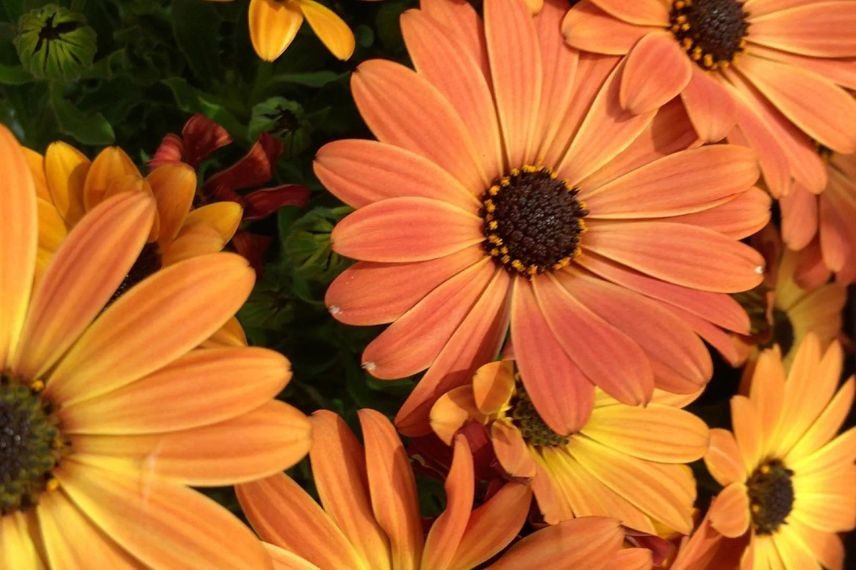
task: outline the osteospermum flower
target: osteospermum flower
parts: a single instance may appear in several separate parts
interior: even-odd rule
[[[744,147],[721,145],[683,150],[696,139],[680,106],[671,106],[655,121],[655,110],[637,115],[619,109],[619,74],[615,58],[583,58],[565,45],[559,32],[565,2],[552,0],[533,18],[521,0],[486,0],[484,28],[468,3],[426,0],[422,8],[402,15],[402,32],[418,72],[381,59],[363,63],[353,75],[352,90],[361,114],[380,141],[349,140],[330,143],[318,152],[314,170],[329,190],[358,210],[340,222],[331,235],[335,251],[360,261],[331,284],[325,301],[334,317],[348,324],[392,323],[363,353],[363,366],[377,378],[401,378],[431,367],[397,416],[398,427],[410,435],[430,432],[426,417],[433,401],[450,388],[468,381],[476,366],[494,359],[509,329],[527,392],[549,427],[565,435],[583,426],[592,408],[595,384],[626,404],[648,402],[656,386],[686,393],[694,391],[711,376],[711,359],[696,333],[715,337],[723,328],[749,330],[746,315],[725,293],[751,288],[761,280],[763,258],[737,240],[760,229],[768,217],[769,199],[752,185],[759,174],[754,153]]]
[[[827,186],[818,197],[799,183],[795,183],[791,192],[780,200],[782,216],[782,237],[790,249],[805,250],[799,273],[802,281],[818,283],[827,281],[831,273],[835,273],[836,281],[844,285],[856,282],[856,226],[853,222],[856,217],[856,155],[844,155],[823,151],[827,159]]]
[[[747,360],[754,362],[761,349],[769,348],[778,343],[786,368],[792,362],[796,349],[811,332],[815,335],[824,350],[842,331],[842,314],[847,298],[846,288],[842,284],[825,282],[818,285],[802,286],[797,279],[800,257],[798,253],[783,247],[776,228],[769,225],[752,240],[767,259],[768,274],[764,283],[751,291],[736,295],[752,319],[752,329],[749,336],[736,337],[742,361]],[[744,377],[748,380],[751,370],[751,365],[744,370]]]
[[[326,570],[349,568],[382,569],[386,568],[447,570],[475,568],[498,553],[516,537],[528,512],[532,492],[522,482],[507,482],[478,508],[473,509],[475,480],[472,454],[464,436],[454,439],[454,458],[445,485],[448,505],[424,536],[415,480],[406,452],[391,423],[378,412],[366,409],[358,411],[365,450],[338,415],[321,410],[312,416],[313,432],[310,456],[313,477],[322,506],[285,474],[238,486],[237,495],[247,518],[262,538],[277,568],[315,568]],[[527,537],[489,567],[497,569],[521,568],[523,562],[570,567],[580,563],[592,568],[607,568],[607,563],[638,558],[642,549],[630,549],[618,556],[625,535],[615,519],[590,518],[572,522],[577,524],[549,528]]]
[[[239,255],[217,253],[184,261],[154,274],[104,309],[146,242],[155,217],[155,202],[143,192],[120,193],[102,202],[78,221],[34,288],[38,240],[36,194],[22,151],[5,126],[0,128],[0,166],[4,191],[0,206],[0,466],[0,568],[99,568],[182,567],[191,559],[217,568],[268,568],[270,563],[252,534],[222,507],[186,487],[231,484],[269,475],[297,462],[309,448],[309,422],[298,410],[270,399],[284,387],[290,376],[288,361],[274,352],[249,347],[192,350],[213,333],[240,307],[252,288],[253,272]]]
[[[856,152],[856,102],[846,90],[856,88],[856,11],[850,1],[807,0],[797,1],[757,0],[582,0],[570,10],[563,24],[564,35],[571,46],[594,53],[628,55],[621,79],[620,103],[623,108],[645,113],[679,94],[701,139],[713,141],[725,138],[757,149],[769,189],[777,196],[786,194],[791,176],[817,193],[826,185],[825,169],[815,150],[815,141],[844,154]]]
[[[563,436],[547,426],[530,401],[512,360],[484,364],[476,373],[471,385],[460,386],[441,397],[431,410],[431,424],[438,436],[448,443],[467,422],[476,421],[486,426],[499,463],[511,477],[532,478],[532,486],[541,511],[548,523],[584,516],[605,516],[617,518],[626,526],[651,534],[676,531],[687,535],[692,528],[692,512],[695,495],[695,480],[686,464],[702,457],[707,449],[709,429],[699,418],[679,407],[690,402],[695,396],[676,396],[657,392],[649,405],[643,408],[626,406],[599,391],[590,418],[579,431]]]
[[[55,142],[48,147],[44,157],[29,151],[28,158],[38,194],[39,234],[39,248],[37,278],[41,275],[69,232],[85,214],[113,195],[126,191],[144,192],[154,196],[157,208],[156,217],[146,243],[124,280],[114,293],[116,299],[136,284],[160,269],[190,258],[221,251],[235,233],[241,220],[242,208],[235,202],[219,202],[193,208],[197,182],[195,171],[186,164],[165,164],[156,168],[144,178],[125,152],[117,147],[106,148],[92,161],[74,147],[62,142]],[[244,334],[236,319],[232,319],[208,341],[215,344],[245,344]]]
[[[731,401],[733,433],[720,429],[711,430],[711,446],[705,461],[712,475],[724,488],[711,506],[710,525],[725,537],[735,537],[750,533],[749,545],[742,558],[741,568],[817,568],[819,563],[829,568],[841,568],[843,547],[837,533],[853,529],[856,518],[856,496],[853,492],[856,481],[856,427],[835,438],[851,407],[856,380],[852,377],[836,393],[842,368],[842,350],[836,342],[823,353],[817,338],[811,334],[800,345],[787,377],[778,350],[772,348],[761,355],[752,379],[750,396],[734,396]]]
[[[267,61],[273,61],[283,54],[292,42],[305,19],[321,41],[334,56],[341,60],[350,59],[355,47],[355,39],[349,27],[337,14],[325,6],[313,0],[250,0],[249,11],[249,28],[252,44],[258,56]],[[221,2],[230,0],[208,0]]]

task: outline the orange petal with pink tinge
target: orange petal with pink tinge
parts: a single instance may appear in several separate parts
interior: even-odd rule
[[[364,409],[357,411],[364,440],[367,474],[373,512],[378,523],[389,539],[391,564],[393,568],[409,569],[416,568],[423,552],[423,534],[415,479],[407,453],[393,426],[385,416],[375,410]]]
[[[824,58],[856,56],[856,38],[852,32],[856,27],[856,15],[851,2],[838,0],[810,3],[779,10],[751,19],[751,41],[765,46],[799,54]]]
[[[759,284],[763,277],[764,260],[758,252],[745,245],[706,228],[674,223],[654,221],[635,222],[627,224],[598,221],[589,225],[589,230],[583,237],[583,248],[594,252],[647,274],[672,283],[705,291],[727,293],[748,290]],[[697,263],[701,258],[706,260],[704,264]]]
[[[385,535],[375,520],[371,506],[363,448],[342,418],[333,412],[322,410],[314,413],[311,418],[312,430],[312,444],[310,455],[313,477],[323,508],[372,568],[387,568],[389,557]]]
[[[411,196],[429,198],[451,203],[466,210],[477,211],[480,205],[475,195],[464,187],[460,182],[437,164],[417,153],[383,142],[355,139],[335,141],[324,146],[317,152],[314,164],[315,173],[328,190],[345,203],[357,208],[388,198]]]
[[[526,443],[520,431],[514,426],[508,423],[494,421],[491,425],[491,441],[493,449],[502,468],[512,477],[531,478],[536,475],[536,464]]]
[[[474,400],[480,412],[487,415],[492,415],[500,412],[503,406],[507,405],[512,396],[515,385],[513,361],[508,360],[491,362],[480,367],[474,375],[472,389]]]
[[[259,569],[272,568],[271,562],[258,541],[246,527],[219,504],[194,491],[142,473],[110,471],[68,459],[55,472],[61,486],[78,508],[87,514],[90,520],[122,547],[150,567],[180,567],[189,560],[203,560],[215,567],[242,569]],[[228,548],[222,547],[226,541]]]
[[[21,349],[16,368],[21,373],[32,378],[43,376],[77,339],[99,313],[128,273],[148,237],[155,212],[155,205],[152,199],[144,193],[123,193],[100,204],[80,221],[67,238],[43,277],[33,296],[30,310],[21,340]]]
[[[742,482],[736,482],[725,487],[713,501],[710,508],[710,518],[711,526],[726,537],[735,538],[744,534],[749,529],[750,518],[748,490]]]
[[[290,364],[287,359],[274,351],[253,347],[198,349],[143,378],[101,396],[64,406],[59,412],[65,433],[88,434],[140,434],[164,432],[197,427],[225,420],[257,408],[277,395],[285,386],[291,375]]]
[[[652,32],[660,31],[660,26],[638,26],[619,20],[596,6],[592,0],[582,0],[574,5],[568,12],[562,23],[562,32],[568,44],[579,50],[604,54],[617,55],[625,55],[639,39]]]
[[[284,474],[278,474],[264,479],[236,486],[236,494],[243,511],[252,526],[263,540],[284,548],[323,569],[332,568],[362,568],[366,563],[335,523],[307,493],[294,481]]]
[[[389,61],[376,59],[362,63],[352,75],[351,86],[354,99],[364,120],[378,139],[420,154],[433,161],[453,175],[471,192],[478,193],[486,189],[490,181],[479,157],[479,153],[462,120],[449,101],[425,78],[405,66]]]
[[[362,358],[363,365],[374,377],[386,379],[402,378],[428,368],[481,295],[494,295],[493,291],[486,289],[497,268],[490,260],[485,259],[459,273],[439,286],[398,319],[365,348]],[[491,315],[482,315],[488,319]]]
[[[221,253],[197,257],[161,270],[131,289],[105,310],[71,349],[50,376],[46,390],[49,397],[65,405],[107,393],[159,369],[200,344],[226,322],[245,301],[254,283],[254,273],[244,258],[234,254]]]
[[[697,66],[692,65],[692,77],[681,93],[681,97],[686,108],[689,118],[699,137],[707,142],[718,142],[727,136],[737,121],[736,101],[722,84]]]
[[[409,10],[402,15],[400,20],[401,30],[410,56],[417,71],[436,87],[456,110],[479,151],[488,178],[499,177],[504,170],[499,126],[492,93],[485,77],[479,68],[479,63],[455,37],[447,35],[442,25],[421,10]],[[444,41],[438,42],[438,37],[444,37]]]
[[[619,19],[632,24],[655,26],[666,26],[669,20],[669,13],[664,2],[660,0],[637,0],[631,3],[621,0],[592,0],[593,3],[606,12]]]
[[[485,240],[480,216],[446,202],[420,197],[389,198],[369,205],[349,215],[338,223],[331,234],[332,247],[339,254],[364,261],[387,262],[406,262],[425,261],[453,254]]]
[[[431,408],[429,419],[431,428],[437,436],[447,445],[451,446],[455,435],[466,424],[471,420],[481,421],[485,420],[475,405],[472,388],[465,385],[453,388],[438,398]]]
[[[747,472],[742,460],[737,442],[732,433],[723,429],[715,428],[710,430],[710,443],[708,451],[704,458],[706,466],[717,482],[724,486],[732,483],[745,480]]]
[[[482,73],[485,77],[489,77],[489,72],[483,25],[481,18],[472,5],[465,0],[422,0],[419,8],[442,25],[446,35],[457,38],[460,45],[465,47],[473,59],[477,62]]]
[[[670,100],[680,94],[689,82],[693,74],[692,63],[670,33],[665,31],[661,33],[649,33],[640,39],[626,57],[621,79],[619,95],[622,108],[636,114],[641,114],[656,110]]]
[[[542,77],[542,64],[538,38],[533,20],[525,5],[518,0],[486,0],[484,8],[485,29],[492,81],[493,92],[505,147],[506,156],[509,168],[518,168],[534,159],[535,139],[540,133],[534,132],[541,103]]]
[[[739,240],[750,236],[758,232],[769,222],[772,201],[769,193],[754,186],[749,191],[740,193],[720,204],[707,210],[668,218],[663,221],[678,222],[708,228],[735,240]]]
[[[536,297],[533,285],[524,279],[516,279],[513,287],[511,305],[511,336],[515,351],[517,366],[527,393],[544,422],[557,434],[567,434],[576,431],[584,425],[591,413],[594,394],[594,385],[571,360],[548,324]]]

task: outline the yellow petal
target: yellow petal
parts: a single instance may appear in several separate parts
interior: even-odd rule
[[[439,398],[432,407],[430,413],[430,425],[436,435],[448,445],[452,444],[453,439],[458,430],[471,420],[481,421],[481,416],[476,407],[473,398],[473,390],[469,385],[454,388]]]
[[[345,22],[330,9],[312,0],[298,0],[302,12],[310,26],[322,42],[334,56],[343,61],[350,58],[355,48],[355,37]]]
[[[31,173],[22,149],[10,131],[0,124],[0,174],[3,180],[3,196],[0,202],[0,277],[0,346],[0,370],[7,369],[7,361],[15,352],[30,296],[35,268],[38,243],[37,197]]]
[[[498,362],[491,362],[480,367],[476,372],[473,379],[473,392],[476,404],[479,410],[486,415],[496,415],[507,405],[513,395],[515,383],[513,365],[513,361],[506,360]]]
[[[55,472],[62,488],[77,506],[106,534],[146,565],[155,568],[182,568],[190,561],[203,561],[212,568],[250,569],[272,569],[272,563],[260,543],[247,527],[220,505],[196,492],[155,477],[148,477],[143,473],[114,472],[68,459]]]
[[[33,536],[32,532],[38,532],[35,520],[31,517],[18,512],[0,516],[0,568],[36,570],[43,570],[45,566],[36,547],[37,536]]]
[[[38,198],[46,200],[51,200],[50,195],[45,174],[45,159],[41,154],[26,147],[22,147],[31,173]]]
[[[202,348],[206,348],[240,346],[247,346],[248,342],[244,331],[240,323],[236,317],[233,317],[222,327],[201,345]]]
[[[64,221],[54,206],[47,200],[39,198],[38,203],[39,235],[39,250],[52,257],[65,239],[68,232]]]
[[[297,3],[292,1],[284,2],[277,0],[251,0],[249,8],[249,27],[251,40],[257,54],[266,61],[274,61],[284,52],[293,40],[303,20],[303,16]]]
[[[224,242],[228,242],[234,235],[241,221],[243,211],[240,205],[235,202],[226,201],[209,204],[190,212],[185,222],[186,227],[198,223],[204,223],[217,230],[222,237]]]
[[[226,243],[220,233],[212,227],[202,222],[190,225],[185,225],[177,237],[161,253],[162,266],[167,267],[192,258],[221,251]]]
[[[75,148],[61,141],[57,141],[48,146],[45,157],[45,168],[46,178],[52,202],[69,227],[73,226],[84,213],[83,199],[84,195],[84,186],[91,164],[88,158]]]
[[[183,163],[172,163],[162,165],[154,169],[147,178],[153,194],[157,202],[158,214],[160,225],[158,236],[158,242],[162,250],[175,238],[191,208],[196,191],[197,180],[195,171],[188,165]]]
[[[117,147],[108,147],[101,151],[92,163],[86,175],[83,191],[83,205],[87,210],[92,208],[109,196],[117,192],[116,185],[119,180],[129,177],[136,178],[141,178],[139,171],[125,152]]]

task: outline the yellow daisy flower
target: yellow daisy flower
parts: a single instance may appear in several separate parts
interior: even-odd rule
[[[535,496],[546,521],[550,524],[580,516],[605,516],[618,518],[624,525],[650,534],[689,533],[692,528],[692,513],[695,496],[695,481],[689,468],[684,464],[701,458],[707,449],[709,429],[699,418],[679,408],[694,399],[696,395],[677,396],[656,390],[651,403],[644,408],[624,405],[598,389],[591,417],[579,431],[565,436],[555,433],[541,418],[525,391],[512,360],[488,363],[477,370],[471,384],[455,388],[440,398],[431,409],[431,425],[437,435],[448,443],[468,421],[478,421],[486,426],[498,461],[511,477],[531,478]]]
[[[722,429],[711,430],[711,446],[704,459],[712,475],[724,488],[713,502],[709,514],[711,527],[726,537],[737,537],[749,533],[750,539],[741,561],[742,569],[805,568],[842,568],[843,547],[836,533],[852,530],[856,519],[856,427],[835,438],[851,407],[856,381],[852,375],[836,393],[842,369],[842,349],[835,342],[823,353],[817,336],[810,333],[798,348],[792,366],[786,376],[779,350],[775,348],[762,353],[756,365],[749,396],[734,396],[731,401],[733,433]]]
[[[220,252],[183,261],[159,271],[104,309],[143,248],[154,224],[156,204],[147,192],[126,192],[107,198],[78,220],[34,287],[38,241],[37,196],[25,155],[9,131],[0,125],[0,173],[5,185],[0,207],[0,471],[0,568],[19,570],[50,568],[180,568],[192,561],[211,568],[271,568],[269,558],[250,531],[222,507],[186,486],[221,486],[269,476],[297,462],[308,450],[310,425],[306,417],[291,406],[272,400],[290,378],[289,362],[277,353],[259,348],[234,347],[195,349],[241,307],[253,286],[254,273],[242,257]]]

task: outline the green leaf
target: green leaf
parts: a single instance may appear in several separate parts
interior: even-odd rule
[[[69,101],[64,98],[58,87],[52,87],[50,94],[50,103],[55,113],[60,130],[65,134],[84,144],[98,146],[109,145],[115,141],[115,135],[112,127],[101,113],[89,113],[82,111]]]
[[[220,23],[220,18],[217,10],[213,5],[197,0],[174,0],[172,8],[172,25],[176,41],[179,47],[197,79],[211,83],[211,78],[217,78],[223,76],[217,47]]]
[[[0,84],[7,85],[22,85],[34,81],[34,77],[20,66],[10,66],[0,64]]]
[[[75,79],[86,69],[91,66],[97,47],[97,39],[95,31],[88,25],[83,15],[55,5],[51,4],[26,13],[20,18],[18,26],[19,32],[14,41],[15,46],[24,69],[36,77],[51,79]]]
[[[236,118],[224,105],[213,96],[190,85],[183,77],[172,77],[161,81],[172,90],[176,103],[181,110],[189,114],[202,113],[221,125],[234,136],[245,138],[247,130],[243,123]]]
[[[282,83],[299,85],[318,88],[343,79],[347,77],[350,73],[337,73],[327,70],[323,71],[298,73],[283,73],[274,75],[270,78],[268,87]]]

